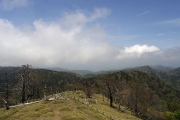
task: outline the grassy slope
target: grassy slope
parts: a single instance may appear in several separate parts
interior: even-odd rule
[[[0,109],[0,120],[12,120],[16,119],[21,120],[51,120],[100,120],[110,120],[112,119],[108,116],[112,116],[114,119],[125,120],[137,120],[139,119],[133,116],[129,114],[131,113],[127,111],[122,113],[117,111],[115,105],[115,108],[111,108],[108,106],[108,102],[106,97],[103,102],[102,100],[102,96],[95,94],[92,99],[87,99],[90,103],[89,107],[85,105],[80,102],[80,101],[84,101],[83,93],[80,90],[79,92],[77,92],[82,94],[80,98],[79,95],[81,94],[75,94],[72,92],[66,92],[66,95],[69,94],[69,96],[64,96],[68,99],[66,100],[46,101],[22,107],[15,108],[8,111],[7,111],[3,108],[4,109]],[[96,100],[94,99],[97,99],[97,103],[96,105]],[[77,99],[72,98],[70,97],[74,97]],[[78,99],[80,100],[78,102],[77,98]],[[104,112],[103,114],[101,113]]]

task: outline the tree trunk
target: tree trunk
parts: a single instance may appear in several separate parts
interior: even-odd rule
[[[23,79],[22,92],[22,97],[21,102],[24,103],[25,101],[25,81]]]
[[[6,91],[6,102],[7,100],[6,106],[6,110],[9,110],[9,105],[8,101],[9,93],[9,81],[7,76],[7,72],[6,75],[6,79],[7,81],[6,86],[7,84],[6,88],[7,86]]]
[[[36,98],[39,99],[40,97],[40,92],[38,88],[37,89],[37,94]]]
[[[33,102],[34,102],[35,90],[35,86],[33,86],[32,95]]]
[[[119,103],[118,107],[118,111],[121,111],[120,105],[120,101]]]

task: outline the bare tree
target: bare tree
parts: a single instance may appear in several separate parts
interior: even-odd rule
[[[40,98],[40,89],[43,89],[41,85],[40,87],[43,77],[42,79],[43,74],[43,72],[42,74],[39,70],[33,69],[31,69],[31,71],[29,75],[29,80],[27,85],[28,89],[27,88],[28,92],[27,95],[31,97],[30,98],[34,100],[35,97],[37,99]]]
[[[86,98],[91,98],[92,94],[93,94],[94,88],[96,84],[92,79],[94,78],[84,78],[80,80],[79,81],[81,85],[82,86],[80,86],[85,93],[86,94]]]
[[[116,91],[117,80],[114,75],[113,77],[113,74],[110,74],[108,75],[100,75],[99,77],[103,82],[106,92],[110,100],[110,107],[113,107],[113,97]]]
[[[131,109],[133,109],[136,115],[137,116],[138,116],[142,113],[146,113],[148,106],[149,108],[150,103],[152,100],[150,94],[150,92],[148,88],[145,84],[137,82],[138,81],[132,80],[128,82],[129,87],[128,102],[129,100],[128,105]]]
[[[6,90],[5,95],[5,99],[2,98],[3,101],[5,105],[7,111],[8,109],[9,111],[9,81],[8,76],[6,71],[6,83],[3,84],[6,84]]]
[[[128,90],[127,82],[125,81],[118,81],[116,88],[116,91],[114,99],[115,101],[118,105],[118,111],[119,111],[123,112],[122,111],[120,107],[123,103],[125,99],[126,95],[127,97],[128,92],[127,88]]]
[[[42,77],[41,78],[41,73],[38,73],[40,72],[34,69],[32,69],[32,66],[28,64],[26,65],[22,65],[22,67],[18,68],[17,73],[15,77],[19,82],[20,83],[21,97],[21,102],[23,103],[28,99],[30,98],[34,100],[34,98],[41,98],[40,97],[40,87],[39,85],[41,81]],[[35,96],[36,94],[36,97]]]
[[[7,71],[6,74],[6,82],[7,80],[6,87],[6,110],[9,110],[9,80],[7,76]]]
[[[20,82],[21,86],[21,102],[24,103],[26,99],[26,90],[27,84],[28,84],[30,79],[31,65],[27,65],[29,64],[25,65],[22,65],[22,67],[18,69],[17,74],[18,74],[17,78]]]

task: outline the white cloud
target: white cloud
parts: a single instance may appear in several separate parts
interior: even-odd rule
[[[137,58],[142,57],[143,54],[147,53],[151,53],[161,50],[155,46],[141,45],[138,44],[133,46],[127,47],[125,47],[122,51],[121,49],[120,53],[117,58],[120,59],[132,58],[130,59],[134,58]]]
[[[46,66],[56,65],[60,63],[61,66],[62,62],[73,63],[80,63],[84,64],[90,61],[90,60],[99,59],[99,60],[105,56],[109,53],[108,49],[109,45],[105,42],[102,42],[106,34],[99,26],[93,26],[95,27],[85,29],[83,26],[87,23],[89,18],[91,18],[79,12],[72,14],[67,14],[62,18],[67,20],[64,22],[51,22],[49,23],[42,20],[38,20],[34,21],[33,26],[34,30],[27,30],[16,28],[12,23],[7,20],[0,19],[0,50],[0,54],[4,56],[0,60],[1,65],[21,64],[25,62],[34,64],[38,65],[39,64]],[[100,10],[97,10],[97,14],[95,11],[94,13],[97,18]],[[104,10],[102,10],[102,14],[104,14]],[[64,28],[64,23],[66,25]]]
[[[29,1],[30,0],[2,0],[0,3],[0,7],[5,10],[11,10],[15,8],[27,6]]]
[[[175,19],[163,21],[155,23],[155,24],[164,25],[176,25],[180,26],[180,18],[176,19]]]
[[[12,22],[8,21],[9,20],[0,19],[0,65],[5,66],[14,65],[12,66],[20,65],[28,63],[38,67],[48,67],[57,66],[69,69],[88,69],[92,70],[115,69],[126,67],[128,66],[149,65],[165,64],[170,65],[179,65],[180,55],[180,47],[174,47],[170,49],[164,51],[157,47],[156,46],[142,45],[137,44],[132,46],[127,47],[123,47],[108,43],[106,40],[109,36],[100,26],[92,23],[99,18],[105,17],[111,12],[106,9],[97,9],[91,14],[87,15],[77,10],[75,13],[66,13],[60,21],[56,22],[46,22],[42,20],[38,20],[34,21],[33,26],[24,28],[18,28],[14,26]],[[90,22],[91,27],[87,26]]]
[[[78,10],[76,12],[70,13],[64,13],[64,17],[60,20],[62,21],[60,21],[62,26],[66,28],[75,28],[75,27],[77,28],[82,27],[87,23],[91,22],[97,19],[107,17],[111,12],[110,10],[105,8],[100,8],[102,9],[95,8],[93,13],[89,15],[85,15],[82,11]]]
[[[90,19],[90,21],[92,21],[98,18],[102,18],[107,16],[112,12],[110,10],[105,8],[101,9],[96,8],[95,7],[94,12],[95,13],[91,14]]]
[[[130,47],[125,47],[125,48],[124,52],[130,54],[137,53],[138,54],[142,54],[148,52],[152,52],[157,51],[160,49],[154,46],[142,45],[143,46],[139,45],[135,45]]]
[[[143,16],[141,15],[149,14],[151,12],[149,11],[145,11],[145,12],[138,14],[138,16]]]

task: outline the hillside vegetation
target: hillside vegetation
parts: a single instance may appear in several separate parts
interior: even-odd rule
[[[155,78],[158,78],[170,84],[178,89],[180,89],[180,68],[169,69],[167,70],[162,70],[154,69],[148,66],[140,66],[142,67],[138,67],[125,70],[126,71],[132,71],[134,70],[143,72]]]

